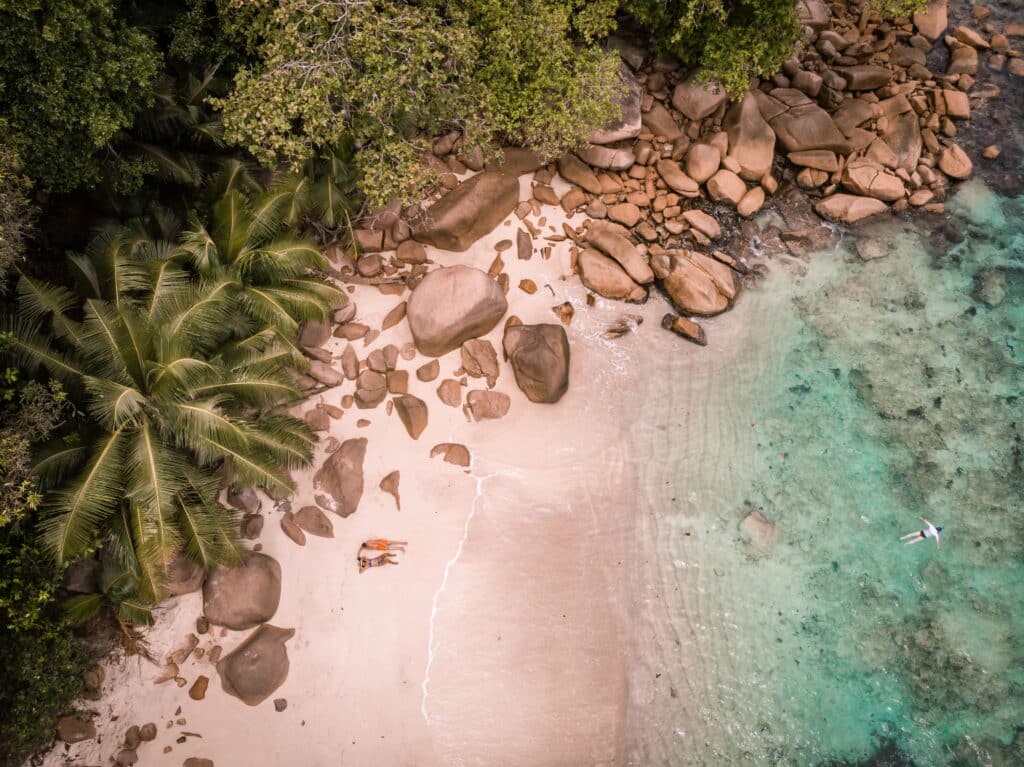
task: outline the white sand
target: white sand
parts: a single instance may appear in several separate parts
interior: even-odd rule
[[[441,377],[425,385],[414,376],[424,357],[398,363],[410,372],[410,392],[427,402],[430,422],[418,441],[411,440],[396,415],[351,409],[330,428],[336,438],[368,437],[364,494],[357,512],[345,520],[331,514],[335,539],[309,537],[304,548],[284,537],[273,504],[264,497],[266,524],[259,542],[283,567],[282,600],[271,624],[297,629],[288,646],[290,677],[270,699],[253,708],[226,694],[208,658],[191,658],[180,670],[190,686],[200,673],[211,678],[205,700],[195,701],[173,683],[152,685],[160,669],[137,657],[110,661],[102,701],[90,704],[101,738],[51,752],[44,764],[107,764],[130,725],[156,721],[160,735],[139,748],[141,765],[180,765],[187,756],[210,757],[218,767],[278,765],[521,765],[616,764],[623,760],[631,591],[628,562],[634,551],[636,472],[625,445],[626,425],[642,412],[628,374],[645,336],[665,334],[657,325],[666,305],[656,296],[643,308],[602,300],[587,308],[584,288],[570,272],[569,242],[547,243],[541,237],[561,232],[562,210],[546,207],[547,224],[534,246],[553,244],[553,258],[517,261],[515,247],[502,253],[510,279],[510,311],[526,322],[558,322],[550,307],[570,299],[577,311],[568,331],[572,353],[569,393],[556,405],[531,404],[516,387],[511,369],[503,362],[496,389],[511,395],[511,412],[501,420],[469,424],[460,409],[443,406],[434,391],[460,364],[458,351],[441,358]],[[147,637],[154,655],[161,659],[191,632],[202,607],[199,593],[168,602]],[[358,574],[355,557],[359,542],[374,536],[410,541],[400,565]],[[442,265],[464,263],[488,269],[498,240],[514,239],[520,222],[514,217],[462,254],[427,250]],[[385,314],[406,296],[383,296],[375,288],[360,286],[354,294],[360,321],[378,329]],[[468,471],[428,457],[432,445],[443,442],[465,443],[474,459]],[[638,333],[606,341],[601,331],[627,313],[645,318]],[[293,509],[312,503],[311,477],[324,458],[321,446],[313,469],[299,475]],[[204,650],[219,642],[226,654],[249,634],[216,630],[200,639]],[[377,483],[394,468],[401,471],[402,511]],[[412,340],[404,321],[359,352]],[[353,389],[348,382],[322,396],[333,405]],[[516,287],[525,276],[540,288],[532,297]],[[503,321],[488,337],[500,354]],[[333,338],[327,346],[338,356],[347,342]],[[277,713],[272,700],[287,698],[287,710]],[[528,198],[530,177],[522,177],[521,198]],[[182,731],[201,734],[176,744]],[[470,379],[470,388],[486,388],[483,379]],[[365,417],[373,422],[360,430],[355,420]],[[679,353],[696,353],[679,340]]]

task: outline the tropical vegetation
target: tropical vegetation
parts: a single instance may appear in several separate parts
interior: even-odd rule
[[[0,764],[16,763],[52,735],[52,722],[79,693],[86,658],[72,624],[106,625],[131,643],[166,590],[169,574],[184,557],[206,568],[239,556],[236,513],[219,503],[224,486],[257,485],[287,494],[291,470],[309,463],[314,435],[285,411],[298,395],[295,374],[309,364],[296,339],[303,323],[326,320],[345,298],[325,277],[324,245],[341,241],[360,214],[396,199],[415,200],[435,179],[427,154],[436,135],[457,130],[461,154],[491,153],[496,142],[512,142],[551,156],[576,145],[616,113],[620,63],[606,38],[624,27],[737,93],[755,76],[775,73],[799,35],[793,3],[780,0],[416,0],[8,0],[0,6],[0,644],[6,667],[0,683]],[[922,0],[876,0],[882,11],[910,12]]]

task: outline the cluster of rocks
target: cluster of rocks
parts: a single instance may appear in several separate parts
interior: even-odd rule
[[[421,272],[403,267],[401,245],[390,258],[379,252],[371,256],[402,291],[412,288],[408,297],[387,314],[379,330],[359,321],[355,302],[334,313],[334,328],[318,323],[308,323],[302,330],[299,344],[311,361],[309,371],[299,376],[299,384],[309,392],[321,392],[321,400],[303,415],[313,431],[324,431],[348,409],[370,410],[384,403],[387,414],[396,413],[412,439],[418,439],[428,424],[429,404],[409,391],[410,371],[400,364],[422,355],[433,358],[415,366],[415,378],[427,384],[441,377],[440,357],[458,349],[462,365],[436,386],[436,395],[444,406],[462,407],[468,419],[476,421],[504,417],[512,404],[509,395],[493,389],[501,372],[496,348],[484,338],[508,313],[508,280],[499,254],[490,273],[460,264]],[[553,324],[524,325],[517,317],[507,317],[502,349],[521,390],[532,402],[557,402],[568,388],[570,350],[564,327]],[[462,194],[474,179],[489,176],[516,179],[502,172],[486,172],[477,175],[435,204],[445,209],[460,208],[459,221],[476,226],[480,221],[479,196]],[[354,344],[360,340],[366,349],[385,331],[405,320],[414,340],[400,348],[393,343],[373,349],[361,360]],[[445,230],[436,218],[421,230],[440,241],[457,243],[465,229],[451,213],[440,217],[449,223]],[[350,382],[354,389],[341,395],[336,405],[323,401],[325,393]],[[332,336],[349,341],[337,358],[323,347]],[[346,517],[354,509],[350,504],[339,510],[329,500],[324,507]],[[470,388],[470,379],[481,379],[481,388]],[[505,207],[517,205],[516,196],[505,202]],[[453,198],[467,202],[463,207],[453,204]],[[370,256],[364,256],[356,264],[356,269]],[[507,215],[512,211],[488,207]],[[357,425],[370,423],[362,418]]]
[[[559,205],[571,216],[585,214],[584,225],[564,228],[573,245],[573,264],[587,288],[609,299],[643,302],[653,284],[659,286],[682,316],[712,316],[730,307],[746,270],[741,253],[727,253],[721,221],[754,217],[771,197],[795,187],[811,198],[818,217],[850,225],[881,213],[917,208],[940,213],[951,184],[971,176],[974,163],[955,141],[958,121],[968,120],[979,100],[997,95],[995,86],[975,89],[980,56],[986,56],[989,68],[1024,75],[1024,57],[1009,42],[1024,31],[1018,23],[997,32],[983,7],[972,8],[977,27],[958,26],[948,34],[946,0],[936,0],[912,18],[884,22],[869,6],[842,1],[800,0],[798,11],[804,34],[798,50],[777,75],[731,103],[721,87],[705,82],[670,58],[649,59],[645,51],[622,37],[611,40],[622,56],[622,117],[591,136],[589,144],[546,165],[526,150],[504,149],[504,165],[487,163],[481,154],[467,156],[457,132],[440,137],[426,163],[438,170],[445,194],[419,217],[394,208],[356,234],[364,252],[394,250],[392,275],[405,263],[414,263],[406,284],[424,279],[427,268],[417,241],[460,252],[514,211],[523,223],[517,242],[519,258],[529,258],[539,229],[528,216],[542,214],[542,205]],[[696,323],[669,315],[662,324],[700,343],[704,333]],[[373,253],[356,263],[358,274],[388,273],[388,263]],[[532,199],[518,203],[516,175],[534,171]],[[944,49],[930,59],[949,59],[933,72],[928,59],[939,41]],[[460,184],[457,175],[469,169],[483,171]],[[555,177],[569,184],[566,193],[556,193]],[[991,160],[1000,152],[994,145],[982,154]],[[507,276],[492,274],[507,293]]]

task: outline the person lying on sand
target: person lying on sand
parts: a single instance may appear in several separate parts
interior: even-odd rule
[[[370,539],[362,543],[361,549],[367,549],[377,551],[388,551],[395,550],[404,552],[407,542],[403,541],[396,541],[385,539]]]
[[[362,556],[357,556],[357,560],[360,574],[373,567],[381,567],[389,564],[394,565],[400,564],[394,559],[395,555],[390,553],[385,553],[379,556],[367,558]]]
[[[926,524],[926,528],[922,530],[914,532],[901,536],[901,540],[904,541],[904,545],[910,545],[918,543],[929,538],[934,538],[936,542],[937,548],[940,548],[940,533],[944,527],[936,527],[929,521],[922,517],[918,517]]]

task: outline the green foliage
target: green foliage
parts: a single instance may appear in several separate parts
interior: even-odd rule
[[[323,317],[337,291],[306,274],[321,259],[309,242],[279,235],[282,218],[271,195],[251,203],[239,192],[231,191],[215,206],[213,224],[184,233],[181,247],[148,240],[132,228],[101,233],[85,255],[71,259],[82,285],[81,296],[22,274],[18,284],[18,317],[6,320],[8,358],[14,363],[55,376],[74,392],[88,416],[86,440],[69,443],[60,440],[42,451],[33,471],[46,495],[40,525],[45,549],[61,564],[100,548],[118,565],[105,592],[139,614],[162,597],[167,565],[181,551],[207,566],[236,557],[236,520],[215,502],[222,481],[290,490],[287,470],[309,464],[314,437],[302,421],[270,411],[273,406],[298,395],[285,367],[305,364],[293,341],[298,323],[312,315]]]
[[[700,66],[705,77],[721,83],[734,99],[748,90],[750,77],[770,77],[778,71],[783,61],[791,55],[799,32],[793,0],[748,0],[732,3],[721,0],[624,0],[623,8],[648,29],[661,50],[677,56],[683,63]]]
[[[28,199],[31,183],[23,173],[19,150],[16,140],[8,128],[6,122],[0,119],[0,292],[3,291],[4,279],[10,268],[22,258],[25,241],[31,231],[35,216],[35,210]]]
[[[612,99],[618,86],[612,58],[591,45],[573,43],[573,31],[590,38],[610,28],[610,4],[588,5],[574,28],[574,5],[563,0],[521,0],[513,4],[486,0],[455,3],[436,0],[415,4],[393,0],[372,4],[343,0],[224,0],[225,27],[239,35],[256,60],[236,74],[233,92],[221,101],[227,141],[244,147],[271,168],[283,161],[303,161],[347,138],[354,141],[361,184],[375,206],[396,194],[412,199],[431,177],[419,160],[431,136],[452,125],[463,129],[473,144],[499,138],[522,143],[547,154],[577,142],[612,114]]]
[[[869,0],[868,5],[876,11],[882,18],[889,19],[909,18],[916,12],[924,10],[928,4],[928,0]]]
[[[72,639],[56,604],[61,572],[40,549],[31,532],[31,517],[39,498],[29,480],[30,441],[47,437],[67,412],[61,388],[45,388],[33,382],[23,383],[14,371],[7,371],[0,386],[0,525],[0,657],[5,658],[0,683],[0,764],[18,764],[23,754],[49,741],[55,720],[79,694],[86,661],[85,655]]]
[[[7,0],[0,11],[0,111],[8,119],[11,129],[24,140],[23,157],[27,174],[49,191],[64,191],[95,183],[101,175],[99,153],[121,129],[126,128],[149,99],[149,86],[156,73],[160,57],[151,38],[116,17],[114,0]]]
[[[23,756],[46,744],[51,740],[56,719],[67,711],[72,703],[82,693],[83,677],[89,665],[87,657],[60,619],[51,619],[31,630],[12,630],[0,626],[0,654],[4,659],[4,671],[0,678],[0,709],[5,713],[0,719],[0,765],[18,765]],[[5,561],[4,575],[0,576],[0,592],[4,591],[3,581],[8,579]]]
[[[47,387],[33,381],[21,383],[16,369],[8,368],[3,374],[0,383],[0,401],[7,404],[2,410],[4,426],[0,430],[0,528],[20,522],[25,515],[37,508],[41,499],[31,475],[32,443],[45,438],[60,425],[68,411],[66,395],[60,384],[54,380]],[[0,348],[5,340],[0,338]]]

